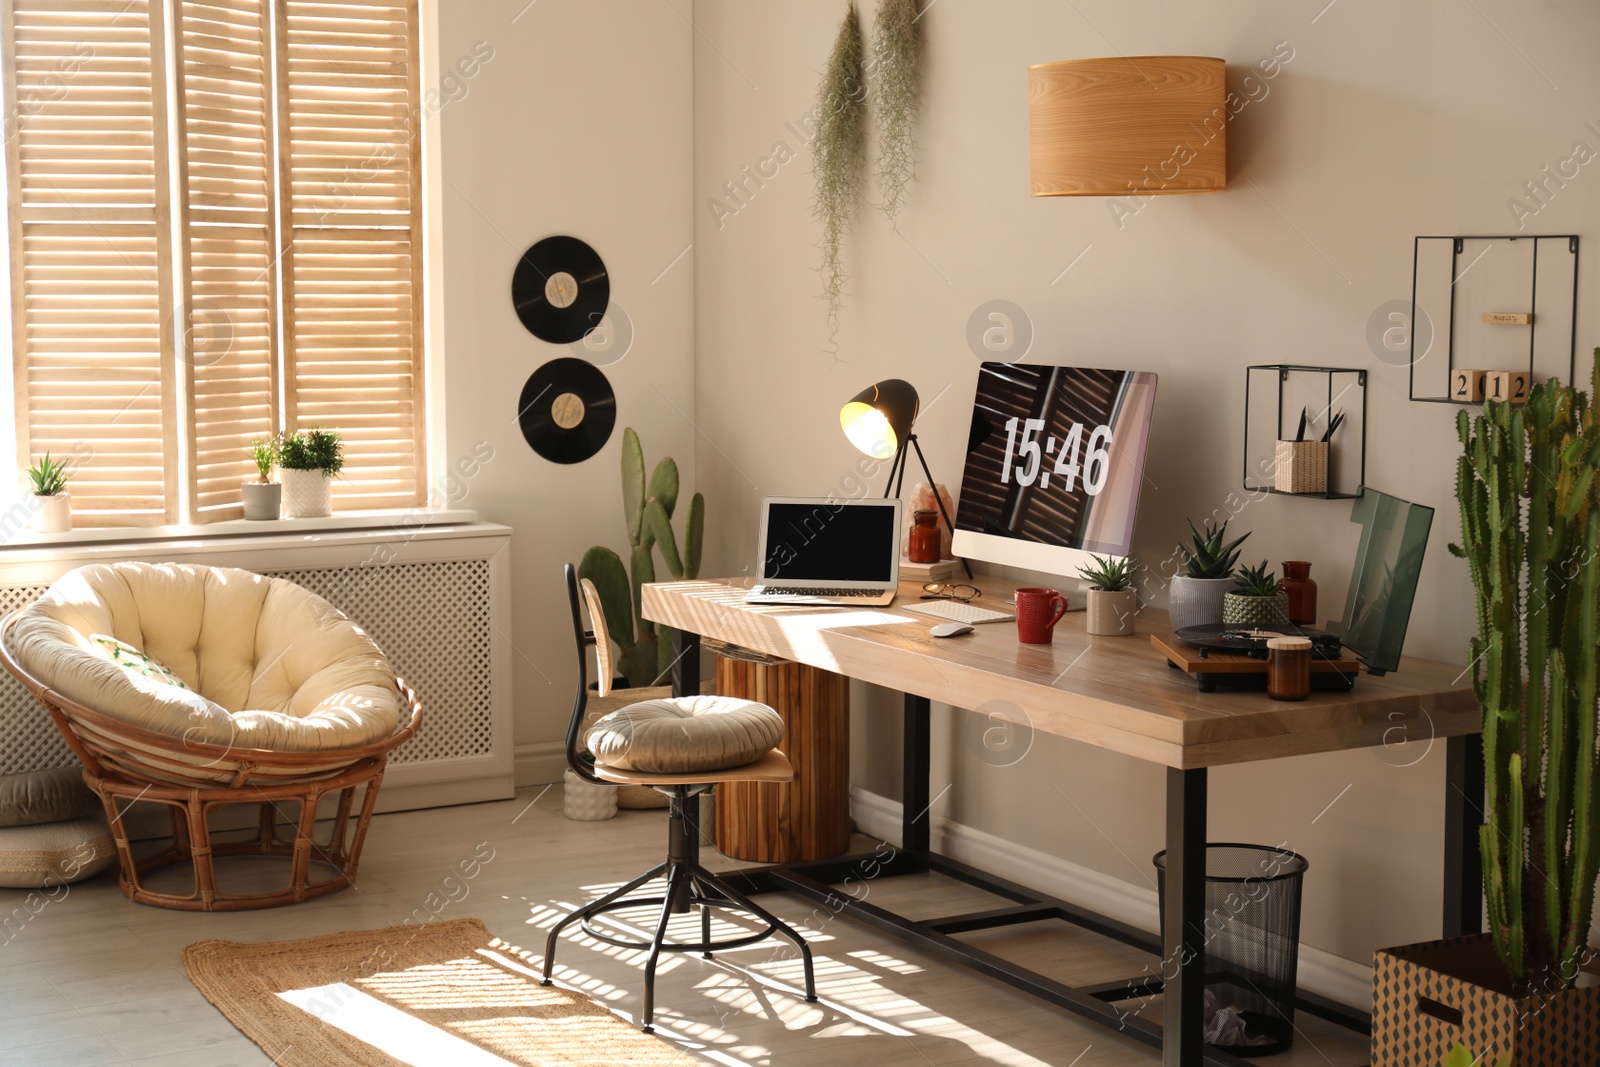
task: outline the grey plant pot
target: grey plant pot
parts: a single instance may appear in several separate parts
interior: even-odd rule
[[[1237,587],[1233,578],[1201,579],[1181,575],[1173,577],[1169,592],[1169,616],[1174,630],[1188,626],[1221,623],[1223,619],[1223,600],[1225,595]]]
[[[281,485],[275,482],[246,481],[241,484],[241,498],[243,506],[243,518],[247,520],[275,520],[280,517]]]
[[[1288,625],[1288,595],[1282,592],[1272,597],[1251,596],[1230,592],[1225,596],[1223,622],[1228,625],[1258,625],[1265,624]]]

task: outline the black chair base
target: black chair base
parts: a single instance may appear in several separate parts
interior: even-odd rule
[[[714,952],[753,944],[777,934],[794,943],[800,950],[804,965],[806,1002],[816,1002],[812,956],[808,944],[799,933],[701,865],[698,860],[699,831],[689,803],[704,787],[674,786],[668,811],[669,859],[626,884],[565,916],[552,929],[547,938],[542,984],[550,985],[559,934],[572,923],[579,922],[584,933],[605,943],[624,948],[648,950],[641,1030],[653,1033],[654,976],[661,952],[697,952],[711,960]],[[625,938],[593,928],[592,919],[609,911],[658,905],[662,912],[653,936],[649,941]],[[766,925],[757,933],[713,941],[711,937],[711,911],[714,907],[745,912]],[[701,910],[701,939],[691,942],[667,941],[666,933],[672,915],[689,913],[695,906]],[[636,898],[627,895],[664,874],[667,888],[663,896]]]

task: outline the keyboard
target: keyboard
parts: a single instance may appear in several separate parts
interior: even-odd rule
[[[750,593],[762,596],[798,596],[812,598],[837,599],[878,599],[891,590],[887,588],[876,589],[870,588],[806,588],[769,585],[753,587]]]
[[[901,609],[946,621],[973,625],[1014,620],[1016,615],[1012,612],[1000,611],[948,599],[899,604]]]

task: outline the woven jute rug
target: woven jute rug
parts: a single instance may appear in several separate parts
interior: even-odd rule
[[[189,945],[182,953],[188,977],[217,1008],[282,1067],[327,1067],[332,1064],[378,1067],[443,1063],[466,1065],[631,1064],[666,1067],[703,1063],[662,1039],[642,1032],[586,997],[555,986],[541,987],[537,967],[525,953],[496,938],[475,918],[264,943],[206,940]]]

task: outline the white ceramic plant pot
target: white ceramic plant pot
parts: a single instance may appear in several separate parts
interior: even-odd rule
[[[1087,594],[1086,610],[1087,614],[1086,624],[1087,632],[1092,635],[1113,636],[1131,635],[1135,632],[1134,620],[1139,607],[1136,591],[1129,588],[1113,591],[1090,589]]]
[[[246,481],[241,484],[241,498],[243,506],[243,518],[250,520],[274,520],[280,518],[281,484],[274,482]]]
[[[282,469],[279,473],[282,489],[282,500],[283,514],[290,518],[308,518],[325,517],[331,515],[331,477],[320,470],[302,470]]]
[[[1193,625],[1215,624],[1223,622],[1223,605],[1225,594],[1237,588],[1234,578],[1200,579],[1181,575],[1173,577],[1169,592],[1169,617],[1174,630]]]
[[[38,506],[33,519],[33,526],[36,532],[49,534],[70,532],[72,526],[70,492],[65,491],[47,496],[35,495],[34,499]]]
[[[595,784],[584,779],[569,768],[564,773],[563,813],[567,819],[575,821],[603,821],[614,817],[617,812],[617,790],[615,786]]]

